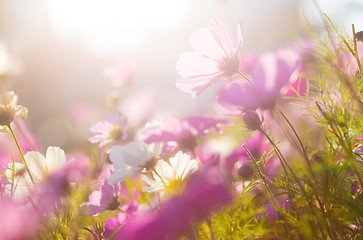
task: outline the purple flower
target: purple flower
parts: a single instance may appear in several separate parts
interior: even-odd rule
[[[219,90],[217,94],[217,102],[222,106],[228,109],[234,110],[237,109],[244,110],[260,108],[265,109],[270,109],[274,107],[281,94],[281,89],[289,83],[293,74],[297,69],[296,57],[287,50],[281,50],[275,53],[267,53],[261,56],[257,62],[250,79],[251,83],[240,80],[235,80]]]
[[[229,79],[239,72],[241,48],[242,46],[242,31],[240,21],[237,27],[237,36],[235,40],[229,28],[223,24],[219,19],[210,19],[208,29],[203,29],[193,32],[190,38],[190,43],[195,52],[186,52],[181,55],[176,67],[179,74],[183,77],[176,82],[176,86],[183,91],[191,93],[193,97],[198,95],[216,82]]]

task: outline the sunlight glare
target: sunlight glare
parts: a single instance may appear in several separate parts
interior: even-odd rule
[[[150,32],[155,31],[168,29],[175,26],[182,21],[186,11],[186,5],[187,1],[179,0],[170,1],[168,0],[155,0],[151,1],[147,0],[111,0],[107,1],[97,0],[49,0],[48,3],[52,27],[57,35],[65,39],[81,39],[85,40],[87,45],[92,48],[103,48],[101,49],[92,49],[96,51],[112,51],[115,44],[128,50],[136,49],[141,45]]]

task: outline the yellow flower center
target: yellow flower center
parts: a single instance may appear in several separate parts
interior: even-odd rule
[[[115,127],[111,130],[113,131],[110,131],[109,135],[109,139],[116,140],[122,140],[123,135],[123,131],[118,127]]]
[[[169,193],[176,193],[180,192],[181,188],[182,190],[183,184],[183,180],[179,178],[178,179],[174,179],[169,182],[166,187],[166,191]]]

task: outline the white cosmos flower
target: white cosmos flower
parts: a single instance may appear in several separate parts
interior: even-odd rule
[[[199,166],[198,167],[199,162],[198,160],[192,159],[190,155],[186,154],[181,151],[179,151],[175,156],[169,159],[169,162],[163,160],[159,160],[156,165],[152,174],[152,178],[142,174],[142,178],[150,187],[144,187],[143,190],[145,192],[174,191],[179,189],[182,182],[187,176],[198,170]]]
[[[112,185],[124,180],[134,174],[138,171],[144,168],[148,168],[148,164],[153,164],[153,162],[160,154],[162,149],[161,144],[146,144],[141,141],[136,141],[123,146],[113,146],[109,153],[109,157],[114,166],[115,169],[119,169],[121,171],[113,172],[108,180],[108,184]]]
[[[13,194],[14,198],[22,198],[27,196],[34,185],[43,181],[50,175],[56,172],[65,166],[66,162],[66,158],[65,153],[62,149],[58,147],[54,147],[50,146],[47,149],[45,158],[40,152],[34,151],[27,152],[24,156],[27,165],[30,173],[33,179],[31,179],[23,163],[19,163],[17,162],[8,164],[8,168],[5,172],[6,177],[9,179],[10,183],[5,186],[6,191]]]

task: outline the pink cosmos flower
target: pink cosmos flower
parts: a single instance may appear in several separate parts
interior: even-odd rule
[[[196,140],[199,136],[203,136],[211,129],[215,129],[218,133],[222,134],[224,132],[220,129],[220,125],[230,125],[234,124],[228,120],[203,117],[190,117],[185,119],[177,119],[177,118],[166,120],[168,121],[163,122],[161,126],[153,126],[145,128],[141,133],[141,137],[145,143],[161,142],[166,144],[165,151],[174,150],[179,146],[181,149],[192,150],[195,148],[197,144]]]
[[[118,65],[110,67],[105,68],[104,73],[105,77],[109,78],[112,82],[112,84],[116,87],[120,87],[127,84],[132,82],[134,79],[136,72],[136,67],[134,63],[132,62],[125,62],[123,63],[119,63]]]
[[[126,126],[127,120],[125,116],[121,114],[115,115],[110,114],[105,116],[105,121],[96,123],[90,127],[91,132],[97,134],[93,136],[88,138],[88,140],[92,143],[99,143],[98,146],[99,148],[103,147],[107,145],[111,145],[115,143],[119,143],[120,142],[126,138]]]
[[[115,210],[119,207],[120,203],[118,198],[119,192],[120,189],[119,184],[109,185],[105,180],[100,187],[100,191],[93,191],[89,197],[89,202],[86,202],[81,205],[82,209],[86,211],[86,215],[90,216],[94,216],[99,214],[107,210]]]
[[[270,109],[274,107],[281,94],[281,89],[288,84],[293,74],[297,68],[296,58],[289,51],[281,50],[275,53],[266,53],[260,57],[257,63],[250,79],[251,83],[240,81],[242,80],[235,80],[219,90],[217,94],[217,102],[224,107],[232,110],[239,109],[244,110],[260,108],[263,109]]]
[[[223,24],[219,19],[210,19],[208,29],[204,29],[198,30],[192,33],[190,39],[190,43],[195,52],[186,52],[181,55],[176,67],[177,71],[182,78],[176,81],[176,86],[181,90],[190,93],[195,97],[212,85],[217,82],[230,79],[234,75],[239,72],[240,60],[242,41],[242,35],[241,22],[238,23],[236,40],[233,36],[229,28]]]

